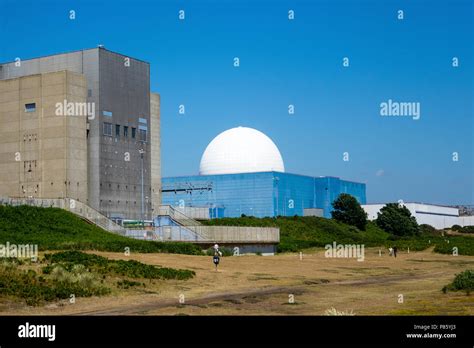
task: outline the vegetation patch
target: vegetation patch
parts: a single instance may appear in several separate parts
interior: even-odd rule
[[[127,289],[131,287],[140,286],[146,287],[145,286],[145,284],[140,282],[132,281],[130,281],[126,279],[117,282],[117,287],[123,289]]]
[[[76,265],[80,264],[91,269],[100,274],[112,274],[124,276],[131,278],[160,279],[169,279],[186,280],[194,277],[195,271],[169,268],[145,264],[134,260],[111,260],[101,256],[92,254],[88,254],[77,251],[66,251],[58,253],[45,255],[45,259],[54,264],[60,263],[66,269],[70,269]],[[50,272],[51,264],[43,268],[44,273]]]
[[[126,277],[116,282],[118,288],[123,289],[139,286],[145,286],[143,283],[125,278],[144,279],[170,279],[185,280],[191,278],[195,275],[195,271],[167,268],[144,264],[134,260],[110,260],[102,256],[74,251],[66,251],[54,254],[46,254],[42,262],[48,263],[38,272],[32,269],[33,265],[26,266],[15,259],[6,259],[0,263],[0,294],[24,299],[28,305],[38,305],[44,302],[78,297],[102,296],[110,293],[111,289],[105,285],[104,281],[109,277]],[[31,269],[21,269],[27,266]]]
[[[101,284],[96,276],[87,271],[83,266],[78,265],[69,272],[60,267],[54,269],[49,277],[39,275],[33,270],[20,270],[17,263],[4,261],[0,266],[0,294],[24,299],[28,305],[37,305],[45,301],[50,301],[70,298],[72,294],[76,297],[81,297],[98,296],[107,294],[111,291]]]
[[[13,207],[0,205],[0,243],[23,244],[37,244],[39,250],[94,250],[116,252],[124,252],[126,247],[133,252],[148,253],[168,253],[198,255],[202,255],[201,248],[191,243],[175,242],[160,242],[139,240],[118,235],[108,232],[83,220],[74,214],[59,208],[46,208],[26,206]]]
[[[462,233],[470,233],[474,234],[474,226],[466,226],[462,227],[459,225],[453,225],[450,229],[454,231],[456,231]]]
[[[465,291],[468,296],[472,290],[474,292],[474,270],[466,270],[456,275],[452,283],[451,283],[446,286],[441,290],[445,293],[449,291]]]

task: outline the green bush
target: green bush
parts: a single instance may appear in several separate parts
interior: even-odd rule
[[[338,197],[332,204],[334,209],[331,213],[333,219],[337,221],[345,223],[349,225],[357,227],[360,230],[365,230],[367,223],[367,214],[361,206],[357,199],[351,195],[346,193],[341,193]],[[355,229],[354,232],[358,232]]]
[[[474,270],[466,270],[456,275],[452,283],[446,286],[441,290],[446,293],[448,291],[466,291],[467,294],[470,294],[471,291],[474,291]]]
[[[419,231],[421,235],[433,235],[433,236],[437,235],[441,235],[441,231],[438,230],[432,226],[427,224],[423,224],[419,225]]]
[[[389,203],[381,208],[377,218],[376,223],[378,227],[391,234],[399,236],[416,236],[419,232],[419,228],[417,223],[415,217],[412,216],[410,211],[404,206],[402,206],[397,203]]]
[[[462,227],[456,230],[459,232],[464,233],[474,233],[474,226],[466,226]]]

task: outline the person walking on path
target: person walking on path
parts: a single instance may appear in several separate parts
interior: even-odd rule
[[[213,246],[214,251],[213,262],[215,266],[215,270],[217,271],[217,268],[220,261],[220,256],[222,256],[222,252],[220,250],[219,252],[219,247],[217,243]]]

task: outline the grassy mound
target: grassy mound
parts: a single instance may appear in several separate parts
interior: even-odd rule
[[[338,243],[359,243],[368,246],[382,245],[387,239],[389,235],[374,224],[369,222],[365,231],[360,231],[356,228],[333,220],[317,217],[289,217],[267,218],[243,217],[239,218],[227,218],[210,220],[205,224],[212,225],[241,226],[262,227],[280,227],[280,243],[278,246],[278,252],[293,252],[312,247],[323,247],[327,244],[331,244],[335,241]]]
[[[153,253],[174,253],[181,254],[202,255],[201,249],[197,246],[189,243],[171,242],[159,242],[138,240],[117,235],[108,232],[94,225],[88,223],[71,213],[58,208],[45,208],[25,206],[14,207],[8,206],[0,206],[0,245],[8,242],[16,244],[37,244],[40,250],[95,250],[117,252],[124,252],[125,248],[130,248],[130,252]]]

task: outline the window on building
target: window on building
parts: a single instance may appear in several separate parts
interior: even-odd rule
[[[103,111],[103,116],[110,117],[114,116],[113,115],[112,112],[108,111]]]
[[[142,129],[140,129],[139,132],[139,140],[144,142],[148,141],[146,139],[147,135],[147,131]]]
[[[131,128],[132,132],[132,138],[136,138],[136,128],[134,127]]]
[[[115,135],[116,137],[120,137],[120,125],[115,125]]]
[[[112,136],[112,124],[110,123],[104,122],[103,125],[103,134],[107,136]]]
[[[128,137],[128,126],[124,126],[124,137]]]
[[[25,104],[25,112],[35,112],[36,110],[36,103],[27,103],[29,104]]]

